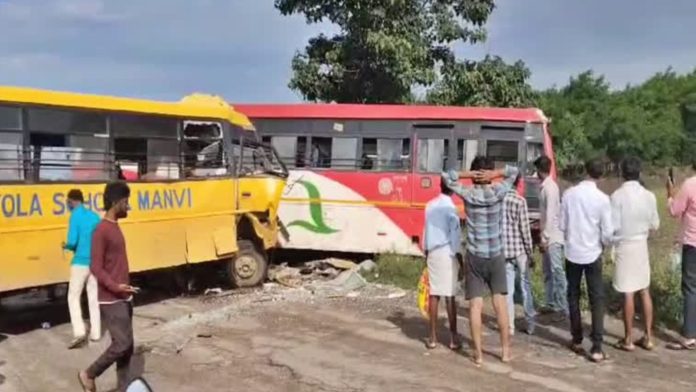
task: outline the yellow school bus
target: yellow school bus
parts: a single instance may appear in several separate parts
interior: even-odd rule
[[[126,240],[131,272],[140,272],[219,260],[229,260],[228,272],[232,283],[238,287],[256,285],[265,278],[268,264],[266,251],[275,245],[278,228],[277,210],[288,173],[272,147],[260,143],[251,122],[219,97],[195,94],[176,102],[161,102],[0,86],[0,294],[61,283],[68,280],[70,256],[60,247],[66,236],[68,217],[66,194],[72,188],[82,189],[86,207],[102,213],[102,193],[106,182],[118,179],[128,181],[131,191],[129,217],[121,222]]]

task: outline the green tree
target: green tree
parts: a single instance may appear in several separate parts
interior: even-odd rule
[[[292,61],[293,76],[289,86],[303,95],[305,99],[312,101],[367,103],[384,103],[407,102],[412,100],[412,89],[417,86],[430,87],[438,78],[438,66],[454,63],[455,57],[450,44],[454,42],[476,43],[485,39],[484,25],[494,8],[493,0],[275,0],[275,6],[283,15],[303,14],[308,23],[330,22],[338,27],[340,32],[330,37],[322,34],[309,40],[307,47],[295,55]]]
[[[447,105],[476,106],[525,107],[533,106],[535,99],[535,94],[528,81],[532,73],[521,60],[511,65],[507,64],[499,57],[486,56],[482,61],[457,61],[446,64],[442,70],[442,77],[428,95],[428,99],[431,103]]]

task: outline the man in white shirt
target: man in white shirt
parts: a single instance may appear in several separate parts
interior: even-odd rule
[[[615,266],[613,285],[616,291],[624,294],[624,311],[625,339],[617,344],[618,348],[627,351],[633,351],[635,347],[632,337],[633,322],[635,310],[634,301],[635,294],[640,293],[645,324],[645,335],[638,343],[645,349],[651,350],[655,347],[652,336],[653,306],[649,291],[650,281],[650,269],[648,245],[648,239],[650,232],[659,229],[659,217],[655,195],[643,187],[639,182],[641,167],[640,159],[628,157],[621,164],[622,175],[625,181],[621,187],[611,196],[612,212],[614,230]]]
[[[455,295],[457,295],[460,270],[463,259],[461,249],[462,235],[459,216],[455,205],[451,197],[452,192],[442,180],[440,195],[428,202],[425,209],[424,247],[426,256],[430,287],[429,308],[429,321],[430,333],[427,348],[432,349],[437,346],[437,328],[439,301],[440,296],[445,298],[450,330],[450,349],[457,350],[461,348],[461,344],[457,330],[457,317]]]
[[[591,333],[592,347],[589,357],[595,362],[601,362],[606,358],[602,348],[604,308],[604,295],[601,258],[604,248],[612,243],[613,231],[611,204],[609,197],[598,189],[596,182],[603,176],[603,163],[599,160],[592,160],[586,163],[587,178],[564,194],[561,207],[560,228],[564,233],[565,244],[566,272],[568,283],[568,297],[572,339],[571,349],[578,353],[584,352],[582,347],[583,335],[580,307],[581,281],[584,273],[588,292],[592,317],[592,329]]]
[[[541,156],[534,163],[539,178],[542,182],[540,194],[541,230],[541,239],[540,248],[543,254],[543,267],[545,287],[545,306],[541,311],[545,313],[558,313],[563,320],[568,315],[567,286],[566,275],[564,270],[563,239],[563,233],[560,229],[560,192],[557,184],[550,174],[552,165],[551,159],[545,156]]]

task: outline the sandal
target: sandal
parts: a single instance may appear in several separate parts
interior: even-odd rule
[[[691,339],[687,340],[682,340],[678,342],[675,342],[667,344],[667,348],[671,350],[681,351],[684,350],[692,350],[696,349],[696,339]]]
[[[648,339],[648,338],[644,336],[639,340],[635,343],[639,346],[645,350],[649,351],[653,351],[655,348],[655,344],[652,339]]]
[[[439,345],[435,342],[428,340],[426,342],[426,347],[428,350],[432,350],[437,348],[438,346]]]
[[[614,344],[614,348],[624,351],[628,352],[632,352],[635,351],[635,346],[633,343],[629,343],[624,340],[621,340]]]
[[[473,363],[477,368],[481,368],[481,367],[483,363],[483,358],[481,357],[476,357],[475,355],[471,357],[472,364]]]
[[[608,359],[608,357],[604,352],[600,351],[598,352],[592,353],[589,358],[592,362],[596,363],[600,363]]]

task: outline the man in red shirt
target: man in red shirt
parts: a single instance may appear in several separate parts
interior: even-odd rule
[[[98,283],[98,295],[102,319],[111,337],[111,346],[87,369],[78,374],[79,381],[84,391],[96,391],[95,379],[116,362],[118,390],[124,392],[128,382],[129,366],[134,347],[132,321],[132,295],[139,290],[129,284],[129,269],[124,236],[118,224],[118,220],[127,217],[130,192],[128,185],[123,182],[113,182],[106,185],[103,197],[106,214],[95,230],[92,239],[91,257],[92,261],[90,268]]]

